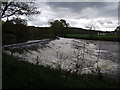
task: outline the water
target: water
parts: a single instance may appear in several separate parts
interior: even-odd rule
[[[91,40],[72,39],[65,38],[58,38],[60,39],[52,40],[42,40],[42,44],[40,40],[34,41],[29,41],[26,43],[19,44],[6,46],[3,47],[3,52],[7,53],[8,54],[13,54],[14,57],[19,59],[20,60],[24,60],[34,64],[38,63],[45,66],[48,65],[52,67],[53,68],[60,68],[66,70],[71,70],[71,72],[75,72],[77,70],[76,67],[76,62],[80,66],[78,70],[79,72],[77,73],[82,74],[92,74],[98,67],[100,68],[102,73],[116,74],[116,71],[117,73],[119,69],[118,56],[118,43],[116,42],[97,41]]]

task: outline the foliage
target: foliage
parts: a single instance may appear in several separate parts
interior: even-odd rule
[[[3,38],[3,44],[9,44],[23,42],[27,41],[29,38],[29,34],[27,30],[27,27],[25,25],[21,24],[13,24],[13,22],[11,21],[7,21],[7,22],[3,24],[2,28],[3,32],[2,30]]]
[[[51,26],[51,30],[54,31],[52,33],[56,36],[63,36],[65,34],[65,30],[68,28],[69,24],[63,19],[59,20],[56,20],[52,22],[49,22]]]
[[[2,33],[3,45],[17,43],[25,42],[29,40],[33,40],[40,39],[49,38],[50,32],[49,34],[50,29],[48,28],[42,28],[30,26],[26,26],[26,22],[25,21],[18,18],[16,22],[16,18],[14,22],[14,20],[8,21],[4,23],[2,23]],[[51,35],[51,39],[52,37],[54,35]]]
[[[51,23],[50,21],[51,27],[58,28],[68,27],[69,24],[63,19],[59,20],[56,20],[52,22]]]

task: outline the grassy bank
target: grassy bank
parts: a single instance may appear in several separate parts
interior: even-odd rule
[[[65,71],[63,71],[52,69],[49,67],[45,67],[31,64],[27,62],[15,60],[13,57],[3,54],[3,81],[2,86],[3,84],[3,89],[8,88],[66,88],[64,87],[69,88],[117,88],[118,86],[112,80],[108,79],[103,79],[102,81],[96,78],[98,77],[95,76],[86,76],[82,75],[78,76],[76,75],[72,75]]]
[[[101,35],[87,34],[67,34],[66,37],[69,38],[73,38],[82,39],[93,40],[97,40],[110,41],[120,41],[120,36],[118,35]]]

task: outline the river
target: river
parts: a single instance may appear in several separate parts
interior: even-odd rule
[[[23,60],[27,61],[31,63],[47,66],[49,65],[50,66],[53,68],[57,68],[66,70],[71,71],[71,73],[76,71],[76,66],[78,63],[79,67],[79,74],[92,74],[93,72],[97,72],[95,71],[98,66],[101,70],[101,73],[118,74],[119,68],[118,53],[118,42],[100,41],[88,40],[78,39],[66,38],[62,38],[60,37],[59,39],[51,40],[48,39],[44,40],[36,40],[30,41],[23,43],[18,44],[10,45],[3,46],[3,52],[8,54],[12,55],[19,60]]]

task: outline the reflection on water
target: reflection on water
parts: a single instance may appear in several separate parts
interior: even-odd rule
[[[101,47],[99,41],[87,40],[74,39],[62,38],[58,38],[60,39],[53,40],[51,41],[47,40],[41,41],[44,43],[42,43],[39,41],[29,41],[29,44],[28,41],[26,45],[24,42],[24,44],[20,46],[18,45],[14,45],[14,47],[11,47],[6,50],[7,45],[4,49],[4,52],[8,54],[12,54],[12,51],[14,57],[19,59],[20,60],[25,60],[30,62],[36,64],[36,62],[41,65],[45,65],[44,66],[48,65],[54,68],[58,68],[67,70],[71,70],[71,72],[75,72],[77,64],[79,67],[78,73],[83,74],[91,74],[95,71],[97,67],[101,68],[101,72],[103,73],[107,72],[108,73],[114,73],[119,69],[117,60],[118,54],[118,52],[117,43],[115,43],[109,42],[109,44],[105,42],[101,41]],[[18,52],[22,49],[22,53]],[[112,48],[114,49],[111,49]]]

